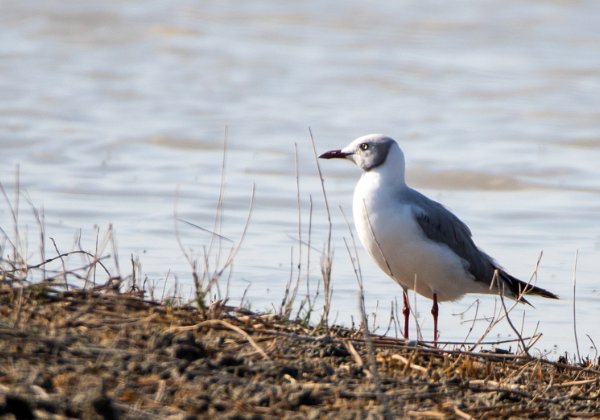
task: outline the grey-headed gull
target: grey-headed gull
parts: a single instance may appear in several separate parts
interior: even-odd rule
[[[343,149],[326,152],[318,157],[326,159],[341,158],[352,160],[363,172],[354,190],[353,205],[353,217],[360,241],[379,267],[403,288],[404,337],[408,339],[408,324],[410,311],[407,290],[413,290],[433,301],[432,312],[434,323],[434,343],[438,338],[438,302],[455,300],[467,293],[496,294],[500,291],[506,296],[528,303],[523,297],[524,293],[558,299],[554,293],[519,280],[506,272],[488,255],[477,247],[472,239],[470,229],[444,206],[409,187],[405,180],[405,159],[402,151],[395,139],[379,134],[370,134],[356,139]]]

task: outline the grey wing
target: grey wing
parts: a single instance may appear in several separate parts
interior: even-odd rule
[[[417,195],[412,199],[417,198],[414,211],[417,222],[423,231],[426,237],[435,242],[441,243],[446,245],[466,262],[468,271],[473,275],[476,281],[481,281],[487,283],[491,282],[496,266],[492,258],[477,248],[472,239],[470,229],[457,217],[442,205],[437,202],[432,200],[413,190],[412,192]]]
[[[515,298],[520,297],[520,302],[530,303],[521,296],[523,292],[554,299],[559,299],[557,295],[549,291],[522,281],[512,276],[499,267],[497,263],[488,255],[477,248],[471,237],[471,233],[468,227],[459,219],[442,205],[413,190],[409,190],[411,200],[415,205],[415,217],[426,237],[435,242],[442,243],[446,245],[466,262],[468,271],[474,276],[475,280],[488,284],[492,281],[496,268],[498,271],[499,281],[508,287],[508,292]]]

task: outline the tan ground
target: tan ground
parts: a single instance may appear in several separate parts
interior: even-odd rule
[[[238,418],[417,418],[547,418],[600,417],[600,372],[597,362],[577,366],[506,354],[467,353],[406,346],[402,341],[375,337],[366,340],[360,332],[339,328],[320,331],[270,315],[255,314],[230,308],[217,308],[207,317],[191,306],[175,308],[144,301],[138,297],[105,290],[96,292],[66,291],[40,285],[21,288],[0,285],[0,416],[22,418]]]

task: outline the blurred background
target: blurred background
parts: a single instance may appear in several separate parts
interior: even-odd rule
[[[594,356],[600,337],[597,321],[600,288],[600,3],[593,1],[442,1],[396,2],[158,1],[116,0],[103,2],[10,0],[0,4],[0,180],[13,204],[18,174],[20,192],[45,214],[45,232],[65,252],[79,243],[89,251],[112,223],[116,236],[122,273],[129,273],[131,255],[138,258],[145,276],[156,283],[177,281],[183,297],[191,296],[191,270],[176,239],[176,224],[185,251],[201,257],[211,238],[206,232],[175,220],[175,215],[204,228],[214,230],[224,143],[227,137],[225,193],[221,234],[237,242],[246,220],[252,187],[256,186],[254,211],[246,239],[235,260],[228,293],[231,304],[239,304],[247,288],[245,304],[257,310],[278,310],[288,280],[297,278],[299,261],[314,293],[320,275],[319,260],[327,235],[327,221],[308,128],[312,128],[318,152],[342,147],[360,135],[379,131],[398,139],[407,157],[408,183],[448,206],[472,228],[476,242],[516,276],[529,280],[542,250],[537,283],[563,297],[559,302],[532,298],[535,309],[519,307],[514,315],[526,336],[537,330],[544,334],[536,349],[551,356],[575,352],[572,312],[572,281],[577,277],[577,325],[582,353]],[[351,194],[360,172],[347,162],[321,162],[333,220],[333,299],[330,320],[347,325],[358,319],[357,282],[342,238],[351,239],[340,208],[351,219]],[[381,273],[360,248],[368,311],[379,334],[386,330],[394,300],[401,301],[401,289]],[[463,341],[474,317],[490,316],[498,304],[493,297],[468,296],[459,302],[441,304],[440,339]],[[30,207],[22,197],[18,220],[32,263],[40,261],[35,221]],[[418,298],[416,304],[425,339],[431,339],[430,301]],[[0,227],[10,236],[14,223],[5,199],[0,207]],[[495,330],[492,339],[515,337],[505,322]],[[300,189],[301,234],[298,228],[296,146]],[[311,264],[307,245],[310,221]],[[476,298],[481,302],[477,316],[474,311]],[[225,255],[231,243],[222,241]],[[308,293],[304,282],[299,293]]]

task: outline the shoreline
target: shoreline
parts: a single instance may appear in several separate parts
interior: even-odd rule
[[[473,352],[408,345],[402,340],[365,335],[361,330],[333,326],[325,329],[287,320],[272,314],[260,314],[215,303],[203,312],[192,306],[174,306],[143,300],[138,294],[120,292],[112,288],[65,290],[53,284],[46,283],[29,286],[0,285],[0,414],[20,418],[200,418],[318,418],[336,416],[344,418],[428,417],[475,418],[486,416],[502,417],[519,416],[552,418],[573,416],[586,417],[600,416],[600,373],[598,361],[587,361],[585,366],[507,353]]]

